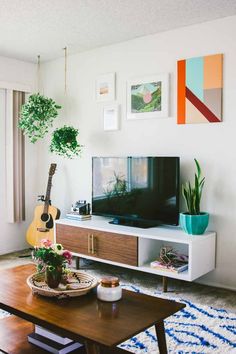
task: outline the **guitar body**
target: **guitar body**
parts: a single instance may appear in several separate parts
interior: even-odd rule
[[[32,246],[40,246],[40,243],[42,239],[48,239],[53,242],[54,242],[54,221],[60,217],[60,211],[56,207],[49,205],[48,208],[48,212],[44,214],[44,207],[45,206],[42,205],[35,207],[34,218],[27,231],[26,238],[27,242]]]

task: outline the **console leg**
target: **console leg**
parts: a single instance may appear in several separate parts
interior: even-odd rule
[[[164,323],[163,320],[161,321],[155,325],[155,327],[158,343],[159,350],[160,354],[166,354],[168,353],[167,348],[165,333]]]
[[[165,276],[162,277],[163,283],[163,292],[167,292],[168,290],[168,278]]]
[[[76,264],[76,268],[77,270],[80,269],[80,257],[78,257],[76,256],[75,260]]]

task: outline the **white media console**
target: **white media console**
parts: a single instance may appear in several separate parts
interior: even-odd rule
[[[187,281],[192,281],[211,271],[215,268],[215,254],[216,232],[207,232],[203,235],[194,236],[186,234],[178,227],[166,226],[162,226],[145,229],[118,225],[108,224],[111,219],[92,215],[92,219],[81,221],[65,219],[56,220],[55,231],[55,238],[56,242],[61,243],[76,256],[114,265],[158,275],[171,278],[181,279]],[[189,259],[189,263],[188,270],[178,273],[156,269],[150,267],[150,262],[157,259],[162,246],[171,246],[176,250],[188,255]]]

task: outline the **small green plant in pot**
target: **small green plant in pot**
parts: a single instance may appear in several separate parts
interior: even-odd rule
[[[200,212],[200,204],[202,195],[202,191],[204,186],[205,181],[205,177],[202,177],[201,167],[198,161],[194,159],[196,166],[196,170],[195,177],[193,186],[190,182],[188,182],[182,186],[182,192],[188,211],[184,213],[180,213],[180,225],[183,229],[183,230],[189,234],[196,235],[200,235],[204,233],[208,225],[209,221],[209,214],[205,212]]]
[[[73,159],[81,154],[81,149],[82,147],[77,140],[77,137],[80,131],[72,126],[65,126],[57,129],[53,132],[50,147],[50,152],[54,153],[61,156],[65,158]]]

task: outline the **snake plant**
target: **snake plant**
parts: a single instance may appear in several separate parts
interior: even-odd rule
[[[182,192],[188,211],[189,215],[197,215],[201,214],[200,209],[200,204],[202,193],[203,188],[205,181],[205,177],[202,177],[202,173],[201,168],[199,162],[195,159],[194,159],[196,166],[196,171],[195,176],[194,183],[192,186],[190,182],[188,182],[182,186]]]

